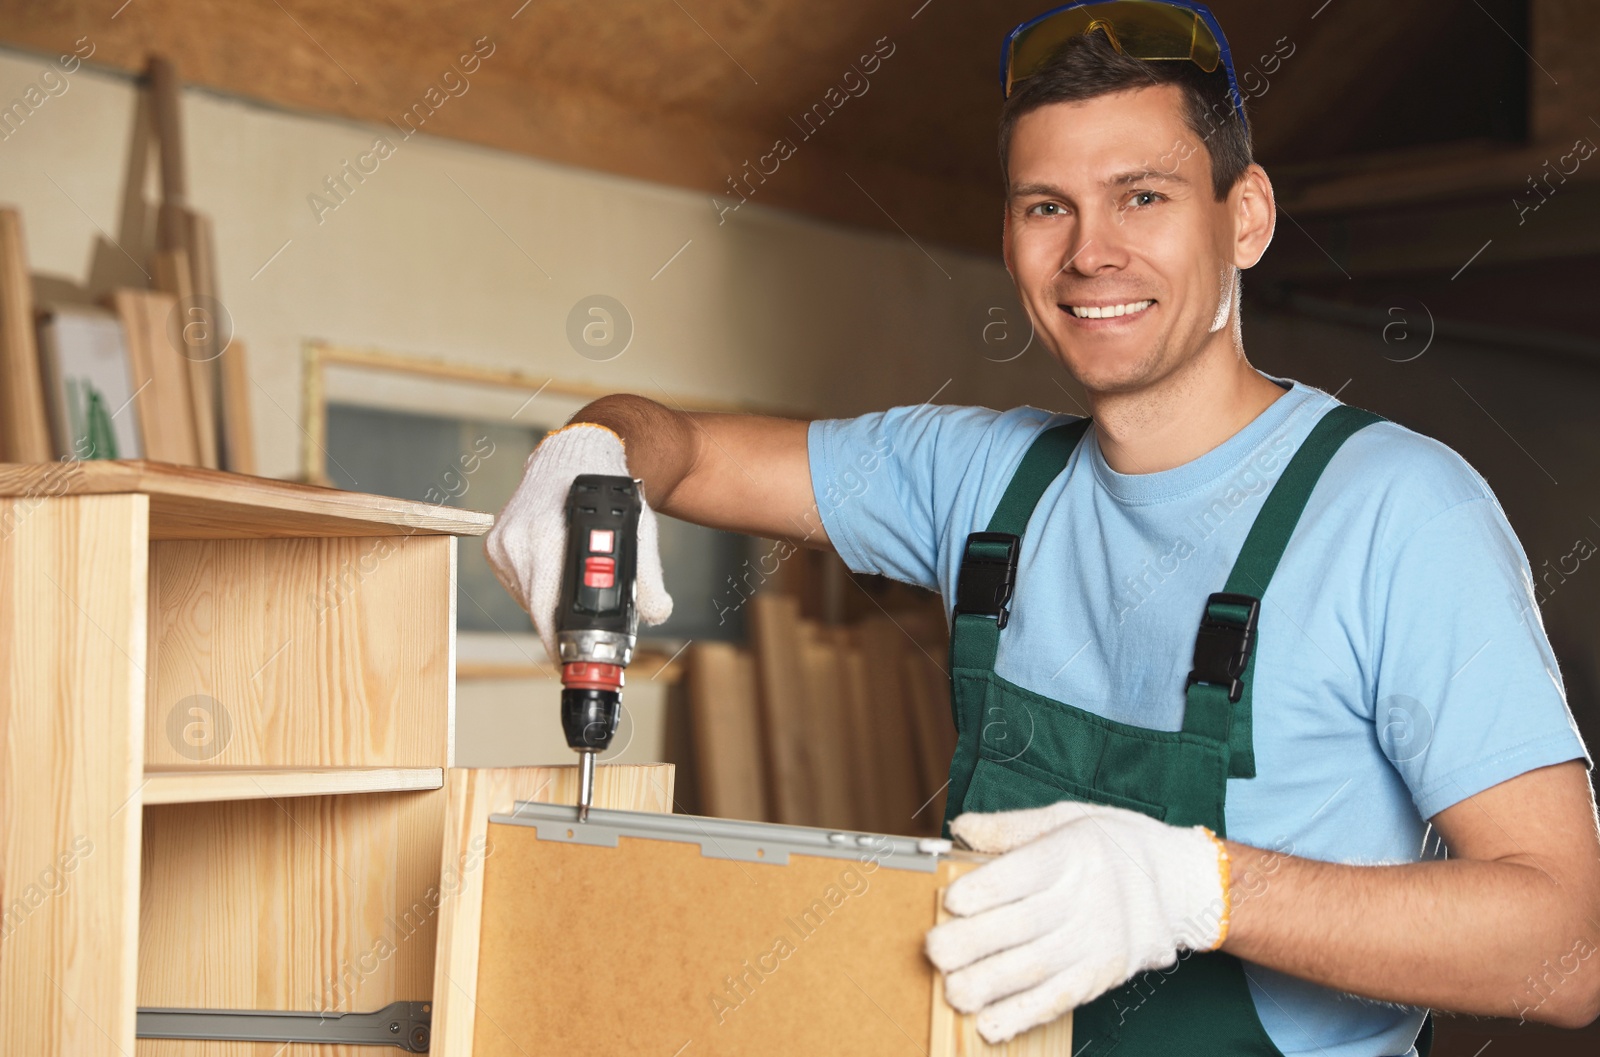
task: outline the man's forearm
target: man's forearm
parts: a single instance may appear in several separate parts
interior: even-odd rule
[[[830,545],[813,494],[809,469],[806,420],[752,414],[717,412],[683,412],[637,395],[617,394],[598,399],[578,412],[571,421],[604,425],[623,439],[629,472],[644,482],[644,496],[654,510],[689,522],[772,539],[786,539],[818,548]]]
[[[570,421],[592,423],[606,427],[623,439],[629,472],[643,482],[645,495],[654,509],[669,514],[672,493],[693,469],[697,448],[696,430],[688,415],[644,397],[631,394],[612,394],[591,402],[574,415]]]
[[[1592,1021],[1596,974],[1600,974],[1600,923],[1589,902],[1535,866],[1502,861],[1454,860],[1387,866],[1356,866],[1305,859],[1229,841],[1232,913],[1223,949],[1238,957],[1331,987],[1375,999],[1458,1012],[1533,1020],[1572,1027]]]

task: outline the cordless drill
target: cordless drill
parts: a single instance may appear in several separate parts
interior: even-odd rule
[[[566,740],[580,755],[579,821],[585,821],[592,802],[595,755],[609,747],[620,717],[623,676],[635,646],[637,622],[636,595],[637,528],[641,510],[638,480],[624,476],[585,474],[575,478],[567,499],[567,546],[556,625],[563,683],[561,717]]]

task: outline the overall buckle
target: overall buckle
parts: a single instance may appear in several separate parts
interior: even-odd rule
[[[1198,681],[1227,687],[1229,701],[1236,703],[1242,694],[1243,685],[1240,678],[1246,669],[1255,640],[1260,600],[1252,596],[1226,592],[1216,592],[1208,596],[1195,644],[1193,667],[1187,678],[1186,689]],[[1215,606],[1239,607],[1245,610],[1244,624],[1239,624],[1231,614],[1212,612]]]
[[[998,629],[1004,629],[1008,619],[1008,604],[1011,599],[1015,584],[1021,538],[1016,533],[974,532],[968,536],[958,576],[954,614],[968,613],[996,617]]]

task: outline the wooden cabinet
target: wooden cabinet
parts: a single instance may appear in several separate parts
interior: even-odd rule
[[[570,797],[568,767],[454,773],[455,799],[445,789],[452,756],[456,536],[482,534],[493,520],[482,513],[139,461],[0,466],[0,1050],[30,1055],[274,1054],[281,1045],[134,1039],[137,1006],[361,1012],[450,992],[434,975],[438,937],[475,946],[477,930],[454,927],[480,881],[469,809],[504,810],[513,799]],[[596,792],[600,806],[671,809],[670,767],[610,768]],[[371,1057],[390,1049],[298,1045],[292,1052]]]

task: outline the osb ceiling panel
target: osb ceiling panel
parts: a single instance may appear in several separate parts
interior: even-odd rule
[[[446,3],[435,0],[383,0],[333,5],[307,0],[127,0],[0,0],[0,39],[43,52],[69,51],[80,37],[94,43],[93,62],[138,71],[152,52],[172,58],[184,80],[297,109],[387,123],[429,98],[445,98],[422,127],[426,132],[705,192],[728,194],[727,181],[786,137],[796,150],[759,189],[753,200],[847,223],[867,225],[991,254],[998,253],[998,170],[994,153],[999,42],[1008,27],[1048,6],[1041,0],[546,0]],[[1256,56],[1295,49],[1252,105],[1262,160],[1306,145],[1311,121],[1351,125],[1340,99],[1379,106],[1383,87],[1403,69],[1407,34],[1451,0],[1343,0],[1323,6],[1256,0],[1215,0],[1242,75]],[[832,88],[853,93],[824,125],[804,131],[798,120]],[[481,64],[457,81],[476,42]],[[863,57],[877,54],[877,69],[862,77]]]

